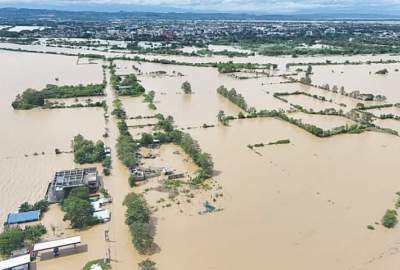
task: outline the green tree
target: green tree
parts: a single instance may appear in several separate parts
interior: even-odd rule
[[[23,247],[24,237],[24,231],[19,227],[14,227],[10,228],[6,228],[0,235],[0,253],[3,255],[8,255],[13,251],[19,249]]]
[[[68,195],[68,198],[74,198],[72,197],[78,198],[84,200],[88,200],[90,195],[89,188],[85,186],[81,186],[83,187],[76,187],[71,189]]]
[[[93,217],[94,210],[92,206],[89,201],[83,200],[77,197],[68,197],[63,203],[63,209],[65,213],[64,220],[69,220],[73,228],[83,228],[95,224],[99,221]]]
[[[153,143],[153,136],[151,134],[147,133],[143,133],[140,140],[140,144],[144,146],[146,146]]]
[[[191,84],[187,81],[186,81],[182,84],[181,88],[184,92],[186,94],[191,94],[192,92]]]
[[[130,225],[134,223],[134,222],[149,223],[150,219],[150,211],[144,198],[141,194],[131,193],[126,196],[126,197],[123,204],[127,206],[126,219],[126,223]]]
[[[27,226],[25,227],[24,231],[24,235],[25,239],[30,241],[33,243],[35,243],[39,241],[41,237],[42,236],[47,233],[46,227],[41,224],[37,224],[39,225]]]
[[[98,141],[95,145],[92,141],[84,139],[83,135],[78,134],[80,135],[75,136],[73,142],[74,157],[75,161],[76,162],[80,164],[89,163],[101,162],[105,157],[104,148],[104,144],[102,141]]]

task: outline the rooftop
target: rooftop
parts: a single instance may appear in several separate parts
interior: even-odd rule
[[[28,254],[21,256],[8,259],[9,260],[0,261],[0,270],[7,270],[16,267],[29,264],[31,261],[30,255]]]
[[[8,216],[7,220],[7,224],[15,224],[33,221],[36,221],[40,219],[40,211],[38,210],[36,211],[21,212],[15,213],[10,213]]]
[[[97,169],[95,168],[85,168],[83,169],[79,169],[67,170],[56,172],[56,173],[53,180],[54,186],[56,188],[64,188],[81,186],[85,184],[87,184],[92,181],[96,181],[97,175]]]

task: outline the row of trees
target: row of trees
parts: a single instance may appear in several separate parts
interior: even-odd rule
[[[274,69],[278,67],[274,64],[270,64],[262,65],[251,63],[235,63],[231,61],[227,62],[221,62],[217,63],[217,68],[220,73],[231,73],[238,72],[243,69],[251,70],[256,69],[264,68],[268,69],[272,67],[274,68]]]
[[[112,112],[112,115],[114,115],[119,119],[126,119],[126,112],[123,107],[120,99],[117,99],[113,101],[113,104],[114,108]]]
[[[27,202],[22,203],[19,208],[19,212],[23,212],[34,211],[38,210],[42,213],[46,212],[48,210],[49,206],[49,202],[45,199],[41,200],[36,202],[37,203],[31,204]]]
[[[153,236],[151,228],[150,220],[150,216],[151,212],[145,200],[142,195],[134,193],[129,193],[126,197],[123,204],[127,207],[126,214],[126,218],[125,223],[129,226],[132,236],[132,240],[133,244],[140,254],[145,254],[150,251],[153,244]]]
[[[228,90],[225,86],[221,86],[217,89],[217,93],[229,99],[230,101],[238,106],[245,111],[249,110],[248,109],[248,106],[244,98],[241,94],[237,93],[235,89],[233,87],[232,89],[228,91]]]
[[[128,167],[133,167],[137,165],[137,157],[138,145],[132,137],[130,133],[129,132],[128,127],[125,121],[121,119],[118,123],[119,132],[120,134],[117,140],[116,148],[118,157],[123,164]]]
[[[149,104],[148,105],[149,109],[154,110],[156,110],[157,109],[154,103],[155,93],[153,90],[151,91],[150,91],[146,94],[144,94],[144,102]]]
[[[179,145],[184,151],[184,152],[190,156],[195,164],[200,167],[200,169],[195,179],[193,179],[193,183],[200,183],[212,176],[214,164],[211,157],[209,154],[202,151],[197,141],[192,138],[190,134],[181,131],[176,129],[173,124],[174,120],[171,116],[165,117],[160,114],[157,114],[158,122],[155,129],[159,130],[152,135],[149,135],[158,140],[162,143],[173,143]],[[147,140],[150,141],[150,138]]]
[[[105,84],[103,83],[101,84],[95,84],[81,85],[74,86],[70,85],[60,86],[49,84],[43,89],[39,91],[34,89],[26,89],[23,93],[18,95],[12,104],[13,109],[20,109],[24,110],[44,106],[46,99],[57,98],[69,98],[73,97],[94,96],[99,96],[104,95]]]

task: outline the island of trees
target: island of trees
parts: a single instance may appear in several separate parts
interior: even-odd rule
[[[22,94],[17,95],[16,99],[12,103],[12,108],[20,110],[27,110],[32,108],[45,106],[46,100],[54,98],[70,98],[75,97],[96,96],[100,96],[104,95],[105,84],[93,84],[72,86],[72,85],[59,86],[50,84],[48,84],[45,88],[39,91],[34,89],[29,89],[25,90]]]

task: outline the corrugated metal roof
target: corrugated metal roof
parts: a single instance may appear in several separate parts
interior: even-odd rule
[[[15,213],[10,213],[8,216],[7,220],[7,224],[15,224],[27,222],[31,221],[35,221],[40,219],[40,211],[38,210],[36,211],[21,212]]]
[[[80,236],[74,236],[76,237],[64,238],[66,239],[61,239],[45,242],[35,244],[33,250],[35,252],[53,248],[57,247],[61,247],[69,245],[79,244],[81,241],[81,240]]]
[[[29,254],[21,256],[17,257],[16,257],[3,261],[0,262],[0,270],[10,269],[14,267],[25,265],[30,263],[31,259]]]

